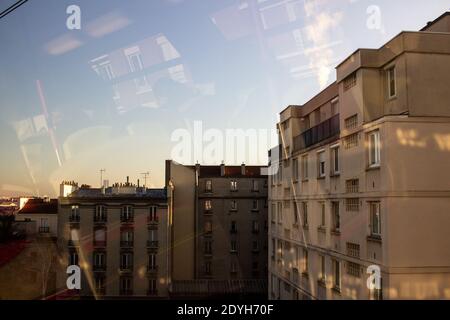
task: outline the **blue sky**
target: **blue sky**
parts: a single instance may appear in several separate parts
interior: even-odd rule
[[[450,8],[446,0],[423,1],[311,0],[175,0],[93,1],[31,0],[0,21],[0,130],[3,155],[0,161],[0,195],[25,194],[55,195],[59,181],[69,179],[98,186],[100,167],[107,170],[105,175],[110,182],[123,181],[128,174],[133,181],[142,177],[140,173],[150,171],[151,186],[164,186],[164,159],[170,158],[173,145],[171,134],[177,128],[191,129],[194,121],[202,121],[204,128],[274,129],[278,112],[290,104],[302,104],[335,79],[334,66],[358,48],[378,48],[402,30],[417,30]],[[168,44],[172,58],[161,61],[152,56],[163,47],[150,46],[148,55],[142,57],[152,64],[144,72],[149,80],[150,92],[139,96],[140,102],[114,99],[114,85],[124,86],[137,79],[131,74],[106,82],[94,69],[93,59],[132,48],[145,41]],[[81,8],[81,30],[68,30],[66,26],[66,8],[74,3]],[[380,28],[369,28],[366,23],[371,15],[367,10],[379,13]],[[0,8],[6,8],[13,0],[0,2]],[[45,113],[37,81],[45,100]],[[235,162],[246,161],[245,157]]]

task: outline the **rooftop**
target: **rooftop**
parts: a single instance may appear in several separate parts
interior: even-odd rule
[[[18,214],[57,214],[58,212],[58,200],[56,199],[48,199],[50,200],[39,198],[32,198],[34,199],[29,199],[25,204],[21,210],[19,210]]]

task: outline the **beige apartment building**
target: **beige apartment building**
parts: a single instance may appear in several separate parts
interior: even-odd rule
[[[166,182],[168,193],[169,219],[171,242],[170,270],[171,274],[171,295],[189,297],[197,295],[206,296],[241,293],[245,295],[258,294],[267,294],[267,215],[268,211],[267,192],[267,176],[262,174],[263,166],[230,166],[222,165],[210,166],[198,165],[188,166],[167,160],[166,165]]]
[[[271,167],[279,170],[269,178],[269,299],[450,299],[450,30],[450,13],[446,13],[418,32],[402,32],[379,49],[359,49],[336,67],[337,81],[303,105],[287,107],[280,115],[279,132],[281,149],[270,151]],[[367,280],[378,267],[380,271],[380,287],[368,287]]]
[[[165,189],[151,189],[130,183],[127,176],[127,182],[113,185],[112,187],[94,188],[87,186],[80,186],[72,181],[61,184],[61,195],[59,199],[58,244],[67,265],[79,265],[82,271],[81,290],[74,294],[83,297],[106,298],[158,298],[167,297],[168,274],[167,269],[168,262],[167,229],[167,201]],[[67,274],[59,273],[58,286],[62,289],[66,288]]]

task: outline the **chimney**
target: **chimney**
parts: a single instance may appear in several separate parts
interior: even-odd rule
[[[225,174],[225,165],[223,161],[222,162],[220,166],[220,172],[221,176],[224,176]]]
[[[128,186],[129,182],[129,176],[127,176],[126,179],[126,183]]]
[[[242,163],[241,166],[241,175],[245,176],[246,172],[245,163]]]
[[[137,186],[139,189],[140,185],[140,181],[141,180],[137,179]]]
[[[195,166],[196,172],[198,177],[199,175],[200,177],[200,163],[199,165],[198,160]]]

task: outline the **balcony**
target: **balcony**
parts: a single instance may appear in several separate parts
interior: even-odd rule
[[[69,218],[69,222],[74,223],[79,223],[80,221],[80,216],[78,215],[70,215]]]
[[[147,273],[149,274],[153,274],[157,273],[158,269],[158,266],[154,265],[148,265],[147,268]]]
[[[154,248],[152,249],[158,248],[159,244],[157,240],[148,240],[147,243],[147,248]]]
[[[39,228],[39,233],[49,233],[50,231],[49,227],[47,226],[42,226],[40,227]]]
[[[147,295],[150,296],[156,296],[158,295],[158,291],[155,289],[151,289],[147,290]]]
[[[134,217],[129,215],[121,215],[120,219],[122,223],[133,223],[134,221]]]
[[[133,241],[120,241],[120,247],[123,248],[132,248],[133,246]]]
[[[103,224],[107,222],[107,220],[106,216],[94,216],[94,224]]]
[[[339,114],[338,114],[305,131],[299,135],[294,138],[294,151],[298,151],[303,150],[316,144],[333,137],[339,135],[340,131]]]
[[[237,234],[237,229],[230,229],[230,234]]]
[[[126,273],[132,272],[133,270],[133,265],[129,264],[124,264],[126,265],[120,265],[120,271]]]
[[[147,218],[147,224],[152,225],[158,225],[159,221],[160,220],[156,217],[157,218],[149,216]]]

